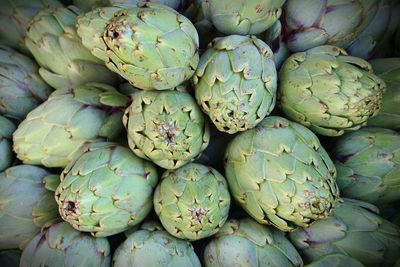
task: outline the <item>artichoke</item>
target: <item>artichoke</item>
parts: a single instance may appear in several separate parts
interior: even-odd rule
[[[279,69],[284,61],[290,56],[290,53],[286,45],[283,40],[282,26],[280,21],[278,19],[265,33],[265,42],[266,42],[268,46],[270,46],[274,54],[274,61],[277,69]]]
[[[331,154],[335,161],[337,172],[337,182],[342,196],[378,204],[387,204],[394,203],[400,200],[400,134],[392,130],[380,128],[363,128],[358,131],[347,134],[338,139],[334,146]]]
[[[217,29],[219,31],[227,35],[231,35],[236,34],[241,35],[254,34],[258,34],[266,30],[274,24],[279,18],[282,12],[281,8],[285,1],[286,0],[253,0],[249,1],[245,0],[236,0],[233,4],[231,0],[209,0],[203,2],[207,3],[202,7],[208,9],[207,13],[209,13],[209,18]]]
[[[335,181],[336,171],[333,163],[315,135],[309,130],[301,125],[287,120],[283,118],[271,116],[263,120],[256,128],[237,135],[228,146],[225,157],[225,172],[232,195],[243,208],[257,221],[262,224],[271,224],[283,231],[292,231],[299,226],[306,227],[319,220],[329,217],[338,200],[339,192]]]
[[[190,163],[176,170],[168,170],[163,173],[161,182],[157,187],[154,196],[154,208],[161,221],[162,224],[169,233],[176,237],[184,239],[195,240],[201,239],[215,234],[225,222],[228,216],[230,204],[230,197],[225,179],[219,172],[212,168],[200,164]]]
[[[160,90],[173,88],[187,80],[193,75],[199,61],[198,46],[199,42],[197,33],[195,28],[189,20],[172,9],[160,4],[150,3],[140,3],[135,6],[122,4],[111,7],[98,8],[78,18],[77,23],[78,31],[84,46],[91,50],[94,55],[104,61],[107,67],[111,70],[118,73],[136,87],[143,89],[155,89]]]
[[[187,241],[178,239],[172,236],[161,227],[151,222],[147,222],[142,225],[141,228],[130,234],[128,237],[116,250],[113,257],[113,267],[124,267],[126,266],[137,267],[147,266],[145,267],[157,267],[161,266],[166,267],[201,267],[200,261],[195,253],[192,245]]]
[[[74,230],[67,222],[63,222],[51,226],[50,228],[34,237],[23,251],[21,258],[20,267],[53,266],[76,267],[106,267],[110,266],[111,257],[110,252],[110,244],[106,238],[94,238],[87,234]]]
[[[153,190],[157,183],[158,179],[156,170],[152,163],[143,160],[135,156],[129,149],[116,144],[102,142],[91,145],[80,155],[75,158],[64,170],[61,175],[61,182],[56,191],[56,199],[61,217],[79,231],[90,232],[93,236],[100,237],[108,236],[125,231],[126,229],[139,223],[147,216],[153,206],[151,201]]]
[[[129,102],[129,98],[119,93],[112,87],[102,84],[88,84],[70,89],[61,89],[56,91],[50,96],[48,100],[28,114],[27,118],[19,125],[13,136],[14,148],[18,158],[26,164],[43,165],[47,167],[65,167],[74,157],[82,146],[91,141],[117,138],[123,127],[122,121],[123,111]]]
[[[75,25],[77,16],[81,14],[80,10],[73,6],[66,8],[62,7],[45,9],[41,10],[32,20],[27,27],[27,32],[26,45],[40,66],[39,73],[48,84],[57,89],[69,88],[79,86],[91,82],[96,82],[110,84],[118,84],[118,78],[116,74],[108,70],[101,60],[92,55],[90,51],[83,46],[79,37],[76,32],[76,27]]]
[[[364,267],[364,265],[359,261],[349,256],[341,254],[330,254],[323,256],[314,261],[309,264],[305,265],[305,267],[357,267]]]
[[[7,169],[0,174],[0,249],[23,248],[29,240],[39,233],[42,227],[58,218],[57,204],[54,200],[54,192],[59,180],[58,176],[54,175],[43,169],[35,166],[23,165],[19,165]]]
[[[4,45],[0,45],[0,114],[17,119],[22,120],[28,112],[47,99],[52,90],[40,77],[38,73],[38,67],[35,62],[26,56],[19,53]]]
[[[2,266],[9,267],[19,267],[20,259],[21,255],[21,251],[19,250],[3,250],[5,251],[0,251],[0,264],[1,262]]]
[[[309,228],[300,229],[289,234],[289,236],[292,242],[303,256],[303,260],[312,261],[317,259],[327,254],[336,253],[344,254],[356,259],[366,266],[376,267],[377,266],[392,266],[399,256],[400,248],[400,228],[375,214],[377,210],[374,206],[366,203],[349,200],[343,200],[334,210],[332,216],[325,220],[318,221]]]
[[[12,138],[12,133],[15,131],[16,127],[13,122],[12,122],[6,118],[0,115],[0,172],[9,167],[11,164],[13,157],[11,140]]]
[[[205,119],[203,114],[190,94],[184,91],[171,91],[143,91],[133,95],[133,101],[130,107],[127,109],[123,120],[128,132],[128,138],[129,146],[136,155],[142,158],[150,160],[162,167],[168,169],[174,169],[182,166],[191,161],[203,151],[207,147],[209,140],[209,132],[208,123]],[[181,86],[178,90],[184,90]]]
[[[374,117],[368,120],[368,126],[372,126],[395,129],[400,129],[400,62],[400,58],[383,58],[381,59],[375,59],[370,62],[372,66],[374,71],[379,77],[385,81],[386,85],[386,90],[383,96],[383,101],[382,106],[378,114]]]
[[[124,3],[129,4],[133,4],[133,5],[137,4],[141,2],[153,2],[163,4],[170,7],[174,9],[176,9],[180,8],[184,0],[73,0],[73,4],[79,8],[83,10],[88,11],[98,7],[108,6],[112,4]]]
[[[202,55],[199,65],[193,78],[193,82],[195,86],[195,96],[198,103],[206,114],[208,114],[211,120],[216,126],[218,130],[230,133],[247,130],[254,127],[266,116],[271,112],[274,107],[276,98],[277,79],[277,75],[271,49],[262,41],[253,36],[249,37],[236,35],[225,37],[217,38],[209,45],[209,49]]]
[[[283,232],[261,225],[250,219],[245,219],[240,220],[232,219],[227,221],[225,224],[210,242],[206,246],[204,252],[204,261],[206,267],[229,267],[233,266],[238,267],[279,266],[302,266],[303,262],[300,256],[292,244],[286,238]]]
[[[5,41],[8,44],[26,53],[29,53],[25,46],[24,39],[26,35],[26,27],[29,22],[41,9],[51,7],[60,7],[63,5],[57,0],[1,0],[0,17],[0,39]]]
[[[286,42],[289,49],[293,52],[297,52],[304,51],[319,46],[327,44],[337,46],[341,48],[346,48],[351,45],[372,20],[377,12],[379,0],[307,0],[303,1],[293,0],[287,0],[283,10],[283,22]]]
[[[280,83],[278,91],[279,105],[287,118],[304,125],[319,134],[329,136],[338,136],[349,130],[356,130],[365,125],[368,119],[378,113],[382,103],[382,94],[385,88],[385,82],[374,74],[370,64],[362,59],[348,56],[344,50],[333,46],[320,46],[307,51],[293,54],[287,59],[281,68],[279,74]]]

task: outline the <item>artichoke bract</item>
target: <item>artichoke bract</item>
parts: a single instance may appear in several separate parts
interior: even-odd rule
[[[13,158],[12,145],[12,133],[15,131],[16,127],[13,122],[4,117],[0,115],[0,172],[9,167],[11,164]]]
[[[113,267],[124,267],[128,266],[135,267],[157,267],[161,266],[176,267],[201,267],[200,261],[194,251],[193,247],[190,242],[178,239],[172,236],[161,227],[156,225],[154,226],[152,222],[146,222],[141,227],[141,228],[128,235],[127,239],[117,248],[113,256]]]
[[[38,105],[47,99],[47,98],[53,90],[40,78],[38,71],[38,67],[35,62],[28,57],[15,51],[8,47],[0,44],[0,114],[20,120],[24,119],[27,113],[28,113]]]
[[[127,129],[129,146],[136,155],[142,158],[150,160],[156,164],[166,169],[174,169],[182,166],[191,161],[203,151],[207,147],[209,140],[209,132],[208,123],[200,109],[190,94],[184,91],[171,91],[143,91],[133,95],[133,101],[130,107],[127,108],[123,121]]]
[[[106,238],[94,238],[87,234],[75,230],[67,222],[61,222],[52,226],[34,237],[28,244],[21,255],[20,267],[49,266],[80,267],[106,267],[110,266],[111,259],[110,244]]]
[[[304,51],[319,46],[327,44],[337,46],[341,48],[346,48],[353,43],[360,34],[368,25],[374,17],[378,9],[379,0],[307,0],[303,1],[293,0],[287,0],[283,10],[283,22],[286,42],[289,49],[293,52],[297,52]]]
[[[225,179],[219,172],[212,168],[200,164],[190,163],[176,170],[168,170],[163,173],[161,183],[158,185],[154,194],[154,208],[162,224],[168,232],[174,236],[182,239],[197,240],[213,235],[220,229],[227,219],[230,205],[230,197],[227,184]]]
[[[233,2],[230,0],[211,0],[203,2],[207,3],[202,7],[208,9],[209,18],[217,29],[219,31],[227,35],[237,34],[239,35],[258,34],[264,31],[273,25],[279,18],[282,12],[281,8],[285,1],[286,0],[253,0],[249,1],[245,0],[237,0]]]
[[[141,89],[158,90],[170,89],[191,78],[198,64],[199,56],[198,52],[199,38],[196,29],[188,19],[169,7],[159,4],[147,2],[148,3],[140,3],[135,6],[121,4],[110,7],[98,8],[79,17],[77,21],[78,33],[82,39],[82,43],[97,57],[104,61],[107,67],[114,72],[118,73],[133,85]]]
[[[232,267],[230,266],[243,267],[274,266],[302,266],[303,264],[301,257],[294,247],[281,231],[259,224],[251,219],[239,219],[241,220],[232,219],[228,220],[216,235],[206,246],[204,252],[204,261],[206,267]]]
[[[5,41],[8,44],[16,48],[17,48],[25,53],[30,53],[25,46],[24,39],[26,35],[26,27],[31,19],[38,13],[41,9],[51,7],[61,7],[62,3],[57,0],[1,0],[0,19],[0,39]]]
[[[108,236],[125,231],[126,229],[139,223],[147,216],[152,207],[152,198],[153,190],[157,183],[158,177],[155,166],[151,163],[136,157],[129,149],[116,144],[100,142],[91,145],[64,169],[61,175],[61,182],[56,191],[56,199],[61,217],[79,231],[90,232],[93,236],[100,237]]]
[[[26,164],[41,165],[48,167],[65,167],[74,157],[85,144],[97,140],[112,140],[118,137],[123,128],[122,120],[123,112],[129,102],[129,98],[116,91],[113,87],[103,84],[98,84],[92,83],[69,89],[63,89],[57,90],[50,96],[48,100],[32,111],[28,115],[24,121],[20,123],[13,135],[14,149],[18,158]]]
[[[362,59],[350,56],[342,49],[334,46],[320,46],[307,51],[293,54],[285,61],[280,70],[279,75],[280,82],[278,92],[278,98],[279,104],[286,117],[294,121],[302,124],[319,134],[329,136],[341,136],[345,131],[356,130],[366,125],[368,119],[378,113],[382,103],[382,95],[386,85],[383,80],[374,74],[370,64]]]
[[[59,180],[58,175],[54,175],[43,169],[35,166],[23,165],[19,165],[7,169],[0,174],[0,249],[23,248],[30,239],[40,232],[41,228],[59,218],[57,204],[54,199],[54,192]]]
[[[337,205],[333,212],[332,216],[325,220],[318,221],[309,228],[303,228],[289,234],[290,239],[294,245],[303,256],[303,260],[308,261],[316,260],[328,254],[335,253],[344,254],[356,259],[366,266],[376,267],[377,266],[392,266],[396,261],[399,256],[400,248],[400,227],[376,215],[377,209],[370,204],[348,199],[347,199]]]
[[[180,8],[184,1],[185,0],[72,0],[73,4],[79,8],[85,11],[89,11],[95,8],[100,7],[108,6],[112,4],[120,3],[131,4],[137,4],[141,2],[153,2],[163,4],[170,7],[174,9],[176,9]]]
[[[318,259],[313,261],[309,264],[305,265],[305,267],[357,267],[365,267],[361,262],[349,256],[341,254],[334,253],[332,254],[325,255]]]
[[[386,85],[386,90],[383,95],[383,101],[382,106],[377,115],[373,117],[368,120],[368,126],[372,126],[395,129],[400,129],[400,58],[383,58],[381,59],[374,59],[370,61],[374,71],[379,77],[385,81]]]
[[[271,49],[262,41],[254,36],[246,37],[248,36],[231,35],[226,37],[217,38],[209,44],[209,48],[201,57],[199,65],[193,78],[193,82],[195,86],[195,96],[198,103],[211,120],[219,130],[224,132],[233,133],[246,130],[254,127],[266,116],[271,112],[275,105],[277,84],[277,75]]]
[[[315,135],[309,130],[303,126],[280,117],[271,116],[265,119],[255,128],[247,131],[236,136],[228,146],[225,157],[225,172],[231,193],[238,203],[257,221],[262,224],[271,224],[283,231],[292,231],[299,226],[306,227],[319,220],[329,217],[339,197],[339,191],[335,181],[336,171],[333,163]]]
[[[331,154],[337,169],[337,182],[342,196],[354,199],[362,200],[371,203],[380,204],[386,204],[395,203],[400,200],[400,134],[390,129],[376,128],[363,128],[355,132],[349,133],[337,139]]]
[[[54,88],[59,89],[75,87],[90,82],[96,82],[108,84],[118,84],[118,76],[107,68],[101,60],[92,55],[90,51],[81,44],[81,41],[76,31],[76,17],[83,13],[73,5],[67,8],[62,7],[45,9],[41,10],[31,21],[27,27],[27,32],[26,45],[40,66],[39,73],[44,80]]]

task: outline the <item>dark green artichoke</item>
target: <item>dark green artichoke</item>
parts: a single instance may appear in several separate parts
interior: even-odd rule
[[[339,196],[339,191],[335,182],[336,174],[335,166],[315,135],[309,130],[303,126],[280,117],[271,116],[266,118],[255,128],[247,131],[236,136],[228,146],[225,157],[225,172],[232,195],[241,206],[257,221],[262,224],[271,224],[283,231],[292,231],[299,226],[304,227],[310,226],[316,221],[328,218],[336,204]]]
[[[219,172],[212,168],[200,164],[190,163],[176,170],[167,170],[162,176],[161,183],[158,185],[154,194],[154,208],[161,221],[162,224],[169,233],[176,237],[184,239],[195,240],[201,239],[215,234],[220,229],[227,219],[230,205],[230,197],[227,184],[225,179]]]
[[[232,219],[227,221],[205,248],[204,253],[204,261],[206,267],[229,267],[233,266],[238,267],[281,266],[303,266],[302,259],[294,247],[281,231],[259,224],[251,219],[244,218],[240,220]]]
[[[50,96],[48,100],[28,114],[27,118],[19,125],[13,136],[14,148],[18,158],[26,164],[43,165],[47,167],[65,167],[86,143],[98,140],[112,140],[118,137],[123,128],[122,120],[123,112],[129,102],[129,98],[116,91],[113,87],[103,84],[92,83],[80,86],[70,89],[61,89],[56,91]]]
[[[0,44],[0,114],[20,120],[24,119],[27,113],[28,113],[42,102],[45,101],[52,91],[52,89],[40,78],[38,71],[38,67],[35,62],[28,57],[15,51],[8,47]]]
[[[400,200],[400,134],[392,130],[380,128],[363,128],[357,131],[349,133],[337,139],[331,154],[337,169],[337,182],[342,196],[360,200],[381,205],[386,204],[395,203]]]
[[[187,80],[193,75],[198,63],[199,58],[198,49],[199,39],[195,28],[189,20],[172,9],[160,4],[147,2],[137,4],[136,6],[119,4],[111,7],[98,8],[78,18],[77,23],[78,31],[84,46],[91,50],[92,54],[104,61],[107,67],[113,71],[118,73],[136,87],[149,90],[154,89],[161,90],[173,88]]]
[[[59,216],[57,209],[57,204],[54,199],[54,192],[59,182],[58,175],[53,175],[47,171],[38,167],[27,165],[19,165],[7,169],[0,174],[0,249],[23,248],[30,239],[40,232],[41,228],[56,220]]]
[[[132,96],[133,102],[127,109],[123,120],[128,132],[128,139],[129,145],[133,152],[139,157],[153,161],[156,164],[166,169],[174,169],[182,166],[191,161],[196,157],[207,147],[209,140],[209,132],[208,123],[200,109],[190,94],[184,91],[185,87],[181,87],[174,91],[142,91]]]
[[[271,112],[275,105],[277,84],[277,75],[271,49],[262,41],[254,36],[250,37],[235,35],[225,37],[217,38],[209,44],[209,49],[202,55],[199,65],[193,78],[193,82],[195,86],[195,96],[198,103],[211,120],[220,131],[231,133],[242,131],[255,127],[261,120]]]
[[[67,8],[62,7],[45,9],[41,10],[31,21],[27,27],[27,32],[26,45],[40,66],[39,73],[44,80],[54,88],[61,89],[75,87],[91,82],[96,82],[108,84],[118,84],[118,78],[116,74],[107,69],[103,62],[91,54],[89,50],[83,46],[79,37],[76,31],[76,18],[83,13],[73,5]]]
[[[0,115],[0,172],[3,172],[2,171],[10,166],[13,158],[12,145],[12,135],[16,128],[16,127],[13,122],[7,119],[7,118]]]
[[[54,225],[37,235],[28,243],[21,256],[20,267],[54,266],[73,267],[109,267],[111,259],[110,244],[106,238],[94,238],[87,234],[74,230],[67,222],[63,222]]]
[[[329,136],[341,136],[345,131],[356,130],[366,125],[368,119],[378,113],[382,103],[382,94],[386,86],[383,80],[374,74],[370,64],[362,59],[350,56],[342,49],[332,46],[320,46],[307,51],[293,54],[285,61],[280,70],[279,75],[280,82],[278,92],[279,103],[282,110],[289,119],[302,124],[319,134]]]
[[[158,176],[154,165],[135,156],[129,149],[116,144],[108,143],[98,143],[90,146],[64,169],[61,175],[61,182],[56,191],[56,199],[61,217],[79,231],[90,232],[93,236],[100,237],[108,236],[122,232],[144,220],[152,208],[152,194],[158,180]]]

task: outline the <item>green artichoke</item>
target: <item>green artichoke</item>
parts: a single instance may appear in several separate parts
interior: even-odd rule
[[[388,221],[376,215],[377,209],[373,206],[369,204],[347,199],[337,205],[333,212],[332,216],[325,220],[318,221],[309,228],[300,229],[289,234],[289,236],[292,242],[303,256],[303,260],[308,261],[312,261],[329,254],[336,253],[347,255],[359,261],[366,266],[376,267],[377,266],[392,266],[399,256],[400,248],[400,228]],[[341,265],[346,267],[349,265]]]
[[[225,157],[225,172],[232,195],[243,208],[257,221],[262,224],[271,224],[283,231],[292,231],[299,226],[306,227],[319,220],[329,217],[339,197],[339,192],[335,181],[336,171],[333,163],[315,135],[309,130],[301,125],[287,120],[283,118],[271,116],[263,120],[256,128],[237,135],[228,146]]]
[[[123,111],[129,102],[129,98],[119,93],[112,87],[102,84],[87,84],[71,89],[61,89],[56,91],[50,96],[48,100],[28,114],[27,118],[19,125],[13,136],[14,148],[18,158],[26,164],[43,165],[47,167],[65,167],[79,151],[82,146],[91,141],[117,138],[123,127],[122,121]]]
[[[127,109],[123,120],[128,132],[128,140],[131,150],[139,157],[153,161],[156,164],[166,169],[174,169],[182,166],[193,160],[197,156],[207,147],[209,140],[209,132],[208,123],[205,119],[203,114],[190,94],[184,91],[171,91],[142,91],[133,95],[133,101],[130,107]],[[181,87],[177,90],[182,90],[185,88]]]
[[[47,99],[52,90],[40,77],[38,73],[38,67],[35,62],[26,56],[19,53],[4,45],[0,45],[0,114],[20,120],[24,119],[27,113],[33,109],[38,105]]]
[[[230,204],[230,197],[225,179],[219,172],[212,168],[200,164],[190,163],[176,170],[168,170],[163,173],[161,182],[157,187],[154,196],[154,208],[161,221],[162,224],[169,233],[176,237],[184,239],[195,240],[201,239],[215,234],[225,222],[228,216]]]
[[[192,245],[187,241],[181,240],[174,237],[160,227],[151,223],[146,223],[141,226],[141,228],[130,234],[126,240],[117,248],[113,256],[113,267],[123,267],[127,266],[136,267],[157,267],[161,266],[166,267],[201,267],[200,261],[195,253]]]
[[[0,174],[0,249],[23,248],[29,240],[39,233],[42,227],[58,218],[57,204],[54,200],[54,192],[59,180],[58,175],[53,175],[47,171],[38,167],[26,165],[19,165],[7,169]]]
[[[359,261],[349,256],[341,254],[329,254],[321,257],[314,261],[309,264],[305,265],[305,267],[364,267],[364,265]]]
[[[26,27],[31,19],[38,13],[41,9],[51,7],[60,7],[63,5],[57,0],[1,0],[0,17],[0,39],[5,41],[8,44],[28,54],[28,50],[25,46],[24,39],[26,35]]]
[[[383,96],[383,101],[382,106],[378,114],[374,117],[368,120],[368,126],[373,126],[386,128],[399,129],[400,127],[400,62],[400,58],[384,58],[380,59],[375,59],[370,62],[372,66],[374,71],[379,77],[385,81],[386,85],[386,90]]]
[[[48,84],[57,89],[69,88],[79,86],[91,82],[96,82],[108,84],[118,84],[118,76],[114,73],[107,69],[103,62],[91,54],[89,50],[82,46],[81,41],[76,31],[76,19],[78,15],[83,14],[75,6],[55,8],[43,9],[33,18],[27,27],[27,32],[26,45],[40,66],[39,73]]]
[[[286,0],[253,0],[249,1],[245,0],[237,0],[233,2],[230,0],[209,0],[203,2],[207,3],[202,7],[208,9],[207,13],[209,13],[209,18],[217,29],[219,31],[227,35],[231,35],[236,34],[241,35],[254,34],[258,34],[266,30],[274,24],[279,18],[282,12],[281,8],[285,1]]]
[[[136,87],[143,89],[155,89],[160,90],[173,88],[187,80],[193,75],[199,61],[198,48],[198,35],[195,28],[189,20],[172,9],[160,4],[152,3],[140,3],[136,6],[119,4],[111,7],[98,8],[77,18],[78,33],[82,39],[83,45],[89,49],[97,57],[105,61],[106,66],[113,71],[118,73]]]
[[[12,133],[15,131],[16,127],[13,122],[12,122],[6,118],[0,115],[0,172],[3,172],[2,171],[10,166],[13,158],[11,139],[12,139]]]
[[[400,134],[392,130],[380,128],[363,128],[357,131],[347,134],[338,139],[334,146],[331,154],[337,169],[337,182],[342,196],[378,204],[387,204],[394,203],[400,200]]]
[[[253,36],[249,37],[236,35],[225,37],[217,38],[209,45],[209,49],[202,55],[199,65],[193,78],[193,82],[195,86],[195,96],[198,103],[206,114],[208,114],[211,120],[216,126],[218,130],[230,133],[247,130],[254,127],[266,116],[271,112],[275,105],[277,82],[277,75],[271,49],[262,41]]]
[[[56,191],[56,199],[61,217],[79,231],[90,232],[93,236],[100,237],[108,236],[125,231],[126,229],[139,223],[147,216],[152,207],[152,194],[158,180],[157,172],[153,164],[136,157],[129,149],[116,144],[108,143],[98,143],[90,146],[80,155],[75,158],[64,170],[61,175],[61,182]]]
[[[106,267],[110,266],[111,257],[110,244],[106,238],[94,238],[87,234],[74,230],[67,222],[63,222],[54,225],[34,237],[23,251],[21,258],[20,267],[52,266],[75,267]]]
[[[20,259],[21,255],[21,251],[19,250],[3,250],[5,251],[0,251],[0,264],[1,262],[2,266],[9,267],[19,267]]]
[[[385,88],[385,82],[374,74],[370,64],[362,59],[348,56],[344,50],[333,46],[320,46],[307,51],[293,54],[285,61],[279,72],[279,78],[280,82],[278,92],[279,105],[284,113],[289,119],[302,124],[319,134],[329,136],[341,136],[345,131],[356,130],[366,125],[368,119],[378,113],[382,103],[382,94]]]
[[[245,219],[238,220],[232,219],[227,221],[224,225],[211,241],[206,246],[204,252],[204,261],[206,267],[229,267],[233,266],[238,267],[279,266],[303,266],[302,259],[292,244],[286,238],[283,232],[261,225],[250,219]]]
[[[305,0],[301,1],[295,0],[287,0],[283,10],[283,22],[286,42],[289,49],[293,52],[297,52],[304,51],[319,46],[327,44],[345,48],[352,44],[373,19],[378,9],[379,0]]]
[[[163,4],[170,7],[174,9],[179,9],[184,1],[185,0],[73,0],[73,4],[79,8],[86,11],[89,11],[95,8],[100,7],[108,6],[114,4],[122,3],[135,5],[141,2],[153,2]]]

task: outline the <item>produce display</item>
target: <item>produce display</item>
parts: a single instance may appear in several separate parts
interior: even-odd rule
[[[361,267],[400,267],[400,2],[396,0],[15,0],[1,0],[0,11],[0,267],[15,267]]]

